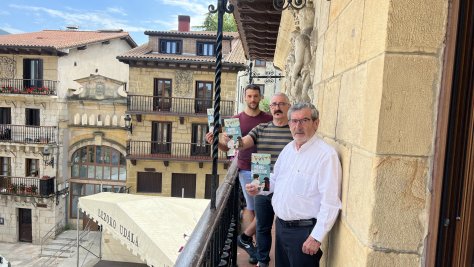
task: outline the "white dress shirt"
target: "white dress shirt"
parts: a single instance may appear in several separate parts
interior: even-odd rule
[[[326,235],[332,227],[336,219],[341,208],[340,192],[340,188],[342,172],[340,162],[335,149],[315,135],[297,150],[295,140],[290,143],[282,150],[274,167],[274,173],[271,178],[271,189],[274,193],[272,200],[274,211],[277,217],[283,220],[295,220],[316,218],[317,222],[310,235],[317,240],[322,242]]]

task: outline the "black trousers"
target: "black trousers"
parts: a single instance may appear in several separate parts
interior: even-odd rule
[[[289,226],[283,223],[278,217],[275,221],[276,229],[276,240],[275,255],[276,259],[275,261],[276,267],[319,267],[319,262],[323,254],[320,248],[315,255],[304,254],[302,251],[303,244],[310,234],[314,226],[315,225],[303,226]]]

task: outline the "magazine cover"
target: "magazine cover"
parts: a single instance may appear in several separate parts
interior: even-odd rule
[[[259,191],[270,191],[270,172],[271,156],[270,154],[256,153],[252,153],[251,158],[251,170],[252,184],[258,185]]]
[[[214,109],[212,108],[208,108],[207,111],[207,117],[209,129],[209,132],[213,132],[214,126]]]
[[[241,139],[241,135],[240,122],[238,118],[231,118],[227,119],[224,119],[224,123],[225,127],[224,130],[230,139],[227,145],[229,149],[228,153],[227,151],[227,156],[235,156],[236,152],[235,148],[238,143],[238,141],[237,141],[240,136]]]
[[[209,132],[213,132],[214,128],[214,110],[213,108],[209,108],[208,110],[207,108],[207,119],[209,128]],[[220,124],[221,127],[223,125],[223,121],[221,117]]]

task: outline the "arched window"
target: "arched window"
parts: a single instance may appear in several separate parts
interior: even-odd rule
[[[71,159],[71,179],[90,179],[101,180],[122,181],[126,181],[126,159],[121,153],[112,147],[102,146],[85,146],[74,152]]]

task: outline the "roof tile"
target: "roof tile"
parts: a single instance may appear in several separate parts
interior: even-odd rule
[[[215,56],[180,55],[182,54],[172,54],[152,53],[152,49],[148,45],[147,43],[140,46],[130,50],[126,52],[119,56],[120,59],[142,60],[165,61],[175,61],[203,63],[211,63],[215,62]],[[246,61],[242,44],[239,38],[232,40],[232,51],[228,54],[223,56],[223,63],[234,64],[240,64],[244,65]]]
[[[132,47],[136,47],[136,43],[131,38],[127,32],[119,31],[86,31],[64,30],[42,30],[44,31],[19,34],[1,35],[0,38],[0,46],[9,46],[32,47],[46,47],[58,49],[63,49],[72,48],[98,42],[119,38],[127,38]]]

